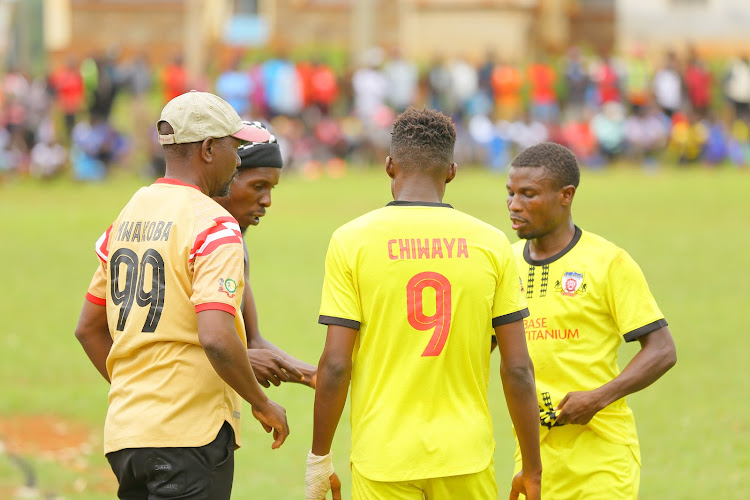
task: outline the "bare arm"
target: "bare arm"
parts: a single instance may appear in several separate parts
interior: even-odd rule
[[[244,346],[237,334],[234,323],[234,317],[229,313],[218,310],[206,310],[197,313],[199,341],[217,374],[244,399],[251,404],[254,416],[258,419],[267,431],[274,429],[274,439],[273,448],[278,448],[285,440],[289,432],[284,409],[266,397],[255,377]]]
[[[351,376],[353,348],[359,332],[343,326],[329,325],[325,347],[318,366],[318,382],[315,395],[312,453],[319,456],[323,456],[329,453],[335,432],[346,401]]]
[[[518,493],[525,493],[529,500],[538,499],[540,495],[542,466],[539,447],[539,408],[536,393],[533,364],[528,353],[523,322],[520,320],[495,327],[495,332],[501,358],[501,365],[500,369],[504,392],[510,416],[516,431],[522,456],[522,471],[513,481],[511,498],[518,498]]]
[[[299,360],[288,354],[263,337],[259,332],[257,310],[246,273],[246,285],[243,300],[243,314],[248,344],[248,356],[252,365],[259,383],[265,387],[273,384],[277,386],[282,382],[292,382],[301,383],[314,388],[315,384],[316,367]]]
[[[676,363],[676,348],[669,329],[665,326],[638,338],[641,345],[640,350],[617,377],[608,383],[596,389],[589,391],[580,391],[568,393],[562,400],[558,406],[560,410],[556,421],[561,424],[587,424],[595,414],[610,404],[628,395],[646,388],[661,377],[665,373]]]
[[[75,336],[82,346],[87,355],[93,364],[106,381],[110,382],[106,366],[106,361],[113,343],[109,332],[105,306],[95,304],[85,299],[75,331]]]

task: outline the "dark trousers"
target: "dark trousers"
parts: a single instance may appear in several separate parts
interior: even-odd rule
[[[118,498],[125,500],[150,500],[175,499],[230,500],[234,467],[234,439],[232,427],[225,421],[215,440],[205,446],[180,448],[129,448],[106,454],[119,483]]]

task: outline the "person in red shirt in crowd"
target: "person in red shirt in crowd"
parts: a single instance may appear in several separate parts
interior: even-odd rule
[[[557,74],[554,68],[544,58],[539,62],[533,63],[528,68],[528,74],[530,85],[531,107],[531,113],[533,118],[546,124],[556,121],[557,117],[557,98],[555,88]]]
[[[307,108],[311,105],[312,95],[312,87],[311,83],[313,70],[313,62],[308,60],[301,60],[296,63],[296,68],[300,84],[300,89],[302,96],[303,107]]]
[[[582,164],[589,166],[600,166],[602,161],[598,153],[598,145],[596,137],[591,129],[589,116],[581,115],[580,119],[567,121],[562,127],[560,133],[560,143],[565,145],[572,151]]]
[[[188,84],[188,76],[183,64],[182,56],[176,56],[171,63],[167,64],[164,69],[163,74],[164,102],[170,102],[172,99],[189,91]]]
[[[497,116],[499,119],[511,121],[517,119],[521,114],[521,90],[524,82],[522,73],[515,65],[509,64],[499,63],[494,66],[490,77],[490,81],[495,99]]]
[[[684,82],[687,90],[688,98],[695,114],[700,118],[706,117],[711,102],[711,95],[712,75],[704,63],[699,57],[695,47],[689,47],[688,63],[683,76]]]
[[[336,75],[331,67],[319,61],[314,61],[310,84],[311,96],[311,103],[319,108],[323,114],[327,116],[330,112],[330,108],[339,96],[339,83]]]
[[[603,51],[601,61],[598,67],[594,70],[593,78],[596,83],[599,97],[599,102],[602,106],[607,103],[612,102],[621,102],[622,98],[620,87],[620,77],[614,59],[610,53]]]
[[[68,60],[66,65],[59,68],[51,75],[50,81],[57,98],[58,107],[63,111],[66,136],[69,140],[73,129],[76,123],[76,117],[82,108],[84,102],[85,94],[84,84],[82,76],[74,60],[72,58]]]

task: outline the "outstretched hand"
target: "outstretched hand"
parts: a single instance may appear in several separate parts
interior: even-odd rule
[[[283,382],[304,382],[304,375],[295,367],[289,362],[270,350],[266,349],[248,349],[247,351],[249,360],[259,384],[266,388],[270,387],[271,384],[278,386]]]

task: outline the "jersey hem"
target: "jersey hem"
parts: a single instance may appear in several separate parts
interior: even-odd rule
[[[518,321],[529,316],[530,314],[528,308],[524,308],[524,309],[511,313],[496,317],[492,319],[492,328]]]
[[[425,470],[406,475],[400,475],[380,474],[364,469],[355,462],[350,460],[350,465],[356,467],[358,473],[363,477],[371,481],[386,482],[391,482],[414,481],[437,478],[474,474],[481,472],[487,469],[492,462],[494,454],[494,448],[485,461],[479,462],[475,462],[473,465],[432,471]]]
[[[210,303],[199,304],[195,306],[196,313],[208,310],[220,310],[228,313],[235,317],[236,311],[234,306],[228,304],[217,302],[208,302]]]
[[[218,424],[213,424],[210,430],[203,434],[198,436],[165,436],[149,438],[145,438],[138,436],[125,437],[105,442],[104,449],[104,455],[129,448],[195,448],[205,446],[209,444],[215,440],[225,421],[232,427],[234,436],[235,449],[239,448],[240,441],[238,429],[229,420],[227,416],[221,415],[221,418],[217,420]]]
[[[361,323],[354,320],[324,315],[320,315],[318,321],[319,324],[332,325],[341,326],[349,328],[356,330],[360,330]]]
[[[106,306],[106,299],[98,297],[90,293],[86,293],[85,298],[88,301],[94,304],[102,306]]]
[[[668,326],[667,320],[663,318],[653,322],[631,331],[625,334],[623,337],[626,342],[630,342],[635,340],[652,332],[660,328]]]

